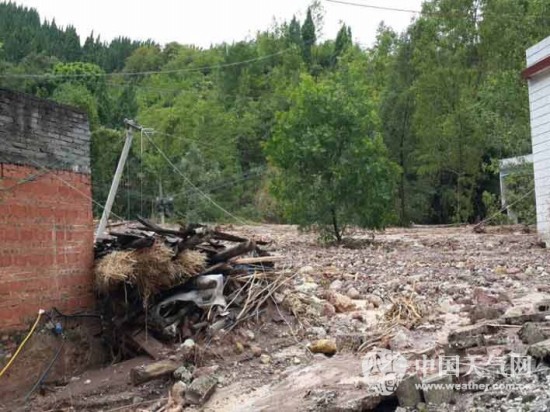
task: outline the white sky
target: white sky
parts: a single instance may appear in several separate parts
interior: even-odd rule
[[[50,20],[55,17],[56,23],[63,26],[70,24],[75,26],[82,40],[93,30],[95,34],[100,34],[103,40],[110,40],[114,37],[122,35],[138,41],[150,38],[161,44],[175,41],[185,44],[194,44],[205,47],[213,43],[237,41],[252,37],[257,31],[270,27],[275,19],[279,21],[290,20],[294,14],[302,18],[311,0],[92,0],[16,0],[16,3],[36,8],[43,19]],[[323,34],[325,38],[334,38],[341,22],[352,26],[354,40],[365,46],[370,46],[374,39],[377,26],[381,20],[399,32],[407,26],[414,15],[410,13],[371,9],[322,1],[325,13]],[[388,7],[420,10],[421,0],[349,0],[355,2]]]

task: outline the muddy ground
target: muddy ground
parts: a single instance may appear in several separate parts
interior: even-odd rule
[[[294,226],[263,225],[259,226],[227,226],[226,231],[273,240],[271,250],[286,257],[277,266],[294,274],[287,291],[274,298],[281,305],[271,305],[267,310],[228,333],[206,340],[197,340],[197,374],[212,374],[218,379],[215,393],[203,407],[189,406],[184,410],[226,411],[317,410],[396,410],[398,404],[395,397],[367,397],[360,383],[362,355],[370,350],[381,347],[398,351],[411,360],[427,355],[435,356],[445,351],[449,332],[470,323],[511,313],[519,314],[528,312],[536,301],[550,297],[550,268],[549,251],[541,247],[535,234],[527,233],[520,227],[489,227],[485,233],[474,233],[472,227],[389,229],[374,236],[368,231],[355,231],[342,246],[319,245],[315,233],[300,233]],[[145,356],[55,382],[25,404],[8,404],[4,410],[59,411],[141,411],[166,410],[167,398],[174,379],[157,380],[138,386],[131,385],[128,378],[131,367],[152,362]],[[456,393],[450,406],[425,406],[432,410],[545,410],[550,396],[544,391],[545,385],[533,383],[530,396],[492,393]],[[422,320],[387,328],[389,320],[384,316],[399,297],[411,298],[422,312]],[[338,353],[332,358],[310,352],[307,346],[319,339],[329,339],[337,343]],[[168,358],[178,360],[181,347],[175,343],[166,354]],[[288,294],[309,297],[288,305]],[[349,297],[343,304],[333,301],[333,293]],[[501,353],[509,350],[510,342],[496,347]],[[489,348],[477,348],[480,353],[488,356]]]

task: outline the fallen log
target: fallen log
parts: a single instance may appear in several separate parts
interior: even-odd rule
[[[131,381],[133,385],[137,385],[159,378],[170,375],[177,369],[181,366],[179,363],[169,360],[162,360],[157,362],[146,365],[142,365],[131,369],[130,374]]]
[[[234,257],[253,251],[257,247],[254,241],[249,240],[239,244],[234,247],[225,250],[218,253],[211,258],[211,262],[214,263],[224,262]]]

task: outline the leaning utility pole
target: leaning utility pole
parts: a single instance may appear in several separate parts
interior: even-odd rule
[[[96,234],[96,240],[103,237],[115,198],[127,158],[130,150],[133,137],[133,129],[137,130],[141,130],[141,126],[137,125],[134,121],[125,119],[124,122],[126,126],[126,138],[125,142],[117,167],[108,196]]]

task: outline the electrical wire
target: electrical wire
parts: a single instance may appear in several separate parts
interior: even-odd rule
[[[173,169],[177,173],[199,194],[213,205],[238,222],[244,225],[248,224],[245,220],[233,214],[224,208],[215,201],[192,182],[190,180],[169,158],[156,144],[149,135],[148,132],[144,132],[145,136],[153,146],[161,155]]]
[[[0,372],[0,379],[13,363],[18,356],[25,345],[34,332],[42,316],[46,312],[42,309],[39,309],[37,317],[29,332],[21,343],[17,349],[14,354]]]
[[[351,1],[337,0],[325,0],[326,2],[335,3],[360,7],[374,9],[390,11],[403,12],[416,14],[420,14],[421,11],[410,9],[397,8],[393,7],[382,6],[378,6],[369,4],[352,2]]]
[[[70,188],[101,208],[105,209],[104,205],[101,204],[85,193],[78,189],[73,185],[57,175],[56,173],[52,173],[52,176]],[[44,170],[48,171],[53,172],[52,170],[43,165],[42,165],[31,159],[29,159],[34,165]],[[111,211],[111,215],[112,215],[121,220],[124,221],[125,219],[117,215]]]
[[[61,74],[57,73],[41,74],[0,74],[0,78],[23,79],[45,79],[68,78],[121,77],[129,77],[153,75],[175,74],[179,73],[198,72],[207,70],[211,70],[248,64],[255,62],[269,59],[273,57],[281,55],[293,49],[294,48],[288,48],[278,52],[241,61],[228,63],[224,63],[217,65],[190,68],[167,70],[132,72],[119,72],[105,73],[83,74]]]

